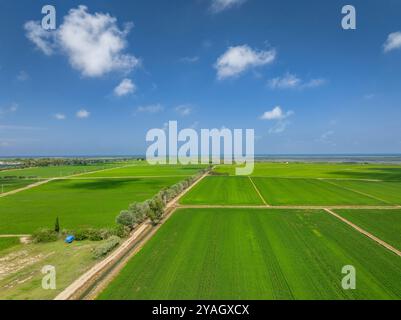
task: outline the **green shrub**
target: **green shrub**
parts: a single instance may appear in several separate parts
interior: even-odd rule
[[[58,240],[58,238],[59,234],[53,230],[49,229],[42,229],[33,233],[32,238],[33,242],[36,243],[43,243],[54,242]]]
[[[127,238],[130,234],[131,229],[127,227],[122,225],[119,225],[115,227],[113,231],[113,235],[114,235],[120,238]]]
[[[124,210],[120,212],[116,219],[117,224],[119,224],[128,227],[132,229],[134,225],[135,221],[134,223],[133,217],[130,211]]]
[[[93,258],[98,259],[104,257],[110,253],[112,251],[120,244],[121,240],[120,238],[116,236],[112,236],[105,242],[94,249],[92,253],[93,254]]]
[[[69,234],[75,235],[74,236],[76,241],[82,241],[86,240],[93,241],[99,241],[107,239],[114,234],[112,229],[99,229],[87,228],[85,229],[77,229],[79,230],[69,232]]]

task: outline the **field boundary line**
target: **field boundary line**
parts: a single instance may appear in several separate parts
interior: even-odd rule
[[[254,189],[257,193],[264,204],[265,206],[269,206],[269,205],[261,194],[259,190],[254,182],[250,176],[248,176],[249,179],[254,188]]]
[[[331,210],[326,208],[327,209],[323,209],[328,213],[333,216],[352,227],[353,228],[357,231],[374,241],[390,251],[401,257],[401,251],[400,251],[389,244],[365,230],[348,220]]]
[[[166,205],[165,210],[166,214],[161,222],[156,227],[152,227],[147,220],[136,228],[128,239],[123,242],[120,246],[107,257],[95,265],[82,275],[54,298],[54,300],[71,300],[88,297],[88,299],[94,299],[114,278],[118,273],[128,262],[142,247],[151,237],[171,216],[176,211],[177,203],[182,197],[209,174],[207,172],[196,180],[194,183]],[[149,237],[143,234],[150,231]],[[146,241],[141,242],[142,236]],[[101,284],[96,283],[100,278]],[[139,244],[139,248],[134,247]]]
[[[383,199],[377,197],[361,191],[359,191],[349,187],[339,185],[333,182],[323,179],[320,181],[324,181],[328,183],[329,184],[336,186],[345,190],[351,191],[368,197],[391,205],[392,203]]]

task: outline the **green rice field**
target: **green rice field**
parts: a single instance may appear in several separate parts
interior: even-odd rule
[[[80,174],[93,171],[107,169],[124,165],[120,163],[113,164],[108,162],[108,164],[92,165],[71,165],[57,166],[39,167],[20,169],[8,170],[4,170],[0,171],[0,177],[25,177],[44,178],[63,177],[71,175]]]
[[[134,258],[129,262],[118,276],[100,295],[98,299],[277,299],[400,299],[401,273],[401,259],[333,217],[321,211],[280,211],[265,209],[184,209],[176,212]],[[356,268],[358,275],[357,290],[343,290],[341,286],[342,267],[349,264]]]
[[[388,243],[397,249],[401,251],[401,210],[336,210],[336,212],[345,218]]]
[[[207,177],[191,190],[187,195],[182,198],[181,203],[184,204],[199,204],[222,205],[262,205],[263,201],[257,193],[250,180],[248,177],[212,177]]]
[[[4,193],[24,187],[37,182],[39,181],[38,179],[34,180],[35,179],[17,179],[19,178],[11,179],[1,179],[0,177],[0,196],[3,192]]]
[[[340,163],[286,163],[260,162],[255,164],[253,176],[276,177],[288,177],[311,178],[331,178],[354,179],[367,179],[380,180],[401,181],[401,166],[397,165],[381,164]],[[235,174],[235,166],[229,165],[223,165],[216,168],[216,172],[233,175]]]
[[[142,178],[126,179],[60,180],[55,180],[41,186],[15,194],[0,199],[0,234],[28,234],[40,228],[53,228],[56,217],[59,217],[62,228],[75,228],[83,226],[87,226],[99,228],[113,226],[115,222],[115,218],[120,211],[127,208],[129,204],[135,201],[143,201],[150,198],[163,188],[177,183],[181,178],[168,177],[147,179]]]
[[[328,182],[316,179],[297,179],[275,178],[269,178],[253,177],[252,179],[267,203],[274,205],[385,205],[386,203],[375,198],[346,189]]]
[[[200,165],[160,165],[154,166],[143,163],[132,166],[133,165],[129,166],[118,168],[112,170],[96,172],[85,175],[83,177],[134,177],[163,176],[190,176],[195,174],[206,166]]]

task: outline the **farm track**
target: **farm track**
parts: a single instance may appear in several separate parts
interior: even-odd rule
[[[173,200],[167,204],[165,209],[166,214],[162,221],[155,227],[151,227],[148,220],[134,230],[131,236],[110,255],[105,259],[98,263],[58,295],[54,300],[91,300],[96,298],[97,294],[108,285],[126,264],[171,216],[176,210],[178,201],[188,192],[210,173],[206,173]]]

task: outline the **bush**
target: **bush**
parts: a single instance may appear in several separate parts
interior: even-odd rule
[[[113,235],[113,230],[109,229],[96,229],[89,228],[85,229],[81,229],[68,233],[74,235],[76,241],[82,241],[86,240],[95,241],[99,241],[107,239]]]
[[[121,240],[120,238],[116,236],[112,236],[104,243],[95,248],[92,253],[94,258],[97,259],[104,257],[110,253],[112,251],[120,244]]]
[[[58,240],[58,233],[53,230],[49,229],[42,229],[33,233],[32,238],[33,242],[36,243],[43,243],[54,242]]]
[[[125,211],[121,211],[119,215],[117,216],[116,220],[117,224],[119,224],[128,227],[132,229],[135,223],[133,219],[133,217],[130,211],[124,210]]]
[[[114,235],[120,238],[127,238],[130,234],[131,229],[128,227],[122,225],[117,225],[113,231],[113,235]]]

